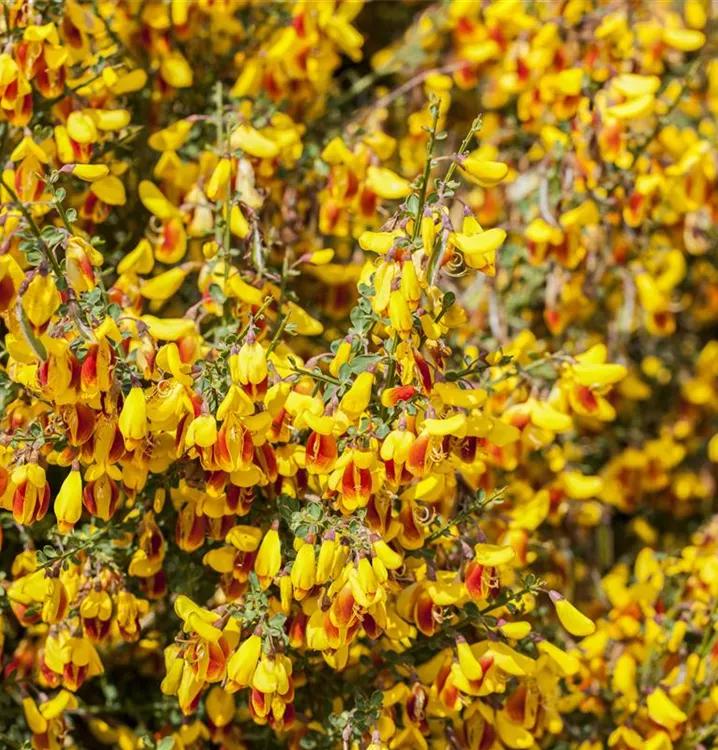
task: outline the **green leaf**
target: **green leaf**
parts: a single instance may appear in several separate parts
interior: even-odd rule
[[[376,364],[382,359],[382,355],[360,355],[355,357],[348,363],[345,366],[349,368],[349,373],[351,374],[365,372],[369,366]]]
[[[442,299],[442,307],[435,319],[435,322],[439,322],[449,309],[455,304],[456,298],[455,294],[449,291],[445,293]]]
[[[419,205],[419,198],[417,194],[413,194],[408,197],[406,204],[406,208],[409,213],[415,215],[418,209]]]
[[[223,292],[221,287],[217,284],[211,284],[209,288],[210,295],[215,302],[219,304],[223,304],[225,300],[225,295]]]

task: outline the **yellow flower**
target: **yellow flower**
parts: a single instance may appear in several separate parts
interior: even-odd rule
[[[688,720],[687,715],[669,698],[661,687],[658,687],[650,693],[646,701],[649,716],[655,723],[668,729],[673,729],[678,725]]]
[[[504,180],[508,173],[508,166],[504,163],[482,159],[478,154],[474,153],[469,155],[461,161],[460,167],[461,171],[467,175],[471,181],[483,187],[492,187]]]
[[[251,126],[245,123],[238,126],[232,133],[230,139],[230,145],[232,149],[239,149],[252,156],[264,159],[272,159],[279,155],[279,148],[276,143]]]
[[[291,569],[291,581],[294,588],[294,598],[301,601],[315,585],[316,561],[313,543],[305,542],[300,548]]]
[[[356,420],[368,406],[371,398],[374,381],[374,375],[369,372],[361,372],[356,378],[350,389],[347,391],[340,401],[339,408],[352,419]]]
[[[251,684],[261,653],[261,639],[258,635],[253,634],[242,643],[233,655],[228,664],[228,689],[233,692]]]
[[[54,508],[59,530],[63,533],[70,533],[82,514],[82,480],[78,465],[74,465],[72,469],[65,479],[55,499]]]
[[[137,386],[133,386],[124,403],[120,415],[118,425],[121,433],[127,443],[139,441],[147,435],[148,429],[145,396],[141,387]]]
[[[282,562],[281,553],[281,545],[278,533],[276,528],[272,527],[266,532],[258,551],[254,566],[254,570],[258,577],[262,590],[266,590],[279,571]]]

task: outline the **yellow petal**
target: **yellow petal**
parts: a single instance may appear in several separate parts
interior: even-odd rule
[[[324,330],[322,323],[310,315],[298,305],[290,301],[287,305],[289,315],[288,320],[294,327],[295,332],[300,335],[313,336],[320,335]]]
[[[230,145],[232,149],[240,149],[251,156],[264,159],[273,159],[279,155],[279,147],[276,143],[265,136],[248,124],[243,123],[232,132],[230,140]]]
[[[596,628],[595,624],[568,601],[564,598],[554,602],[559,619],[561,623],[567,631],[573,635],[581,637],[589,635],[595,632]]]
[[[534,739],[532,734],[521,726],[513,723],[503,710],[496,714],[496,726],[500,740],[508,747],[514,749],[519,750],[534,747]]]
[[[155,260],[151,244],[146,238],[142,238],[136,247],[132,250],[118,263],[117,268],[118,273],[123,274],[132,271],[138,274],[146,274],[151,272],[154,266]]]
[[[94,121],[98,129],[104,131],[110,131],[119,130],[125,127],[130,123],[131,115],[129,111],[124,109],[103,110],[97,109],[84,110]]]
[[[475,546],[475,561],[481,565],[494,567],[506,564],[515,558],[515,550],[509,546],[503,546],[480,543]]]
[[[660,78],[657,76],[648,76],[632,74],[622,74],[613,79],[611,83],[614,88],[623,96],[627,98],[633,98],[650,94],[654,94],[660,86]]]
[[[625,102],[608,108],[606,115],[619,120],[627,120],[640,118],[646,116],[652,112],[655,102],[654,94],[644,94],[644,95],[636,97]]]
[[[392,200],[407,197],[411,192],[410,182],[389,169],[380,167],[370,166],[367,171],[367,186],[377,195],[382,198]]]
[[[195,324],[192,320],[181,318],[158,318],[152,315],[143,315],[140,319],[148,328],[151,335],[157,340],[176,341],[194,332],[195,328]]]
[[[531,631],[531,624],[527,622],[522,621],[520,622],[507,623],[500,626],[500,629],[506,637],[515,640],[519,640],[527,636]]]
[[[195,632],[208,641],[215,643],[219,641],[222,636],[222,631],[210,624],[195,612],[191,612],[184,624],[184,629],[188,632]]]
[[[493,187],[502,181],[508,173],[508,165],[501,162],[485,160],[477,157],[473,155],[469,155],[461,164],[461,171],[465,173],[475,183],[483,187]]]
[[[109,167],[105,165],[77,164],[72,169],[73,175],[87,182],[94,182],[105,177],[109,174]]]
[[[256,527],[241,525],[237,525],[230,530],[227,535],[225,541],[232,545],[238,550],[246,552],[252,552],[257,549],[262,538],[262,530]]]
[[[679,724],[687,721],[687,715],[671,701],[662,688],[658,687],[649,695],[646,702],[649,716],[654,722],[668,729],[673,729]]]
[[[587,387],[607,385],[616,383],[623,379],[627,374],[627,370],[625,366],[618,364],[604,364],[598,365],[578,363],[572,366],[572,371],[575,378],[578,383]]]
[[[166,198],[155,184],[146,180],[142,180],[139,185],[138,192],[141,201],[145,207],[155,216],[163,220],[171,218],[179,214],[178,209]]]
[[[73,140],[80,144],[90,144],[95,142],[98,137],[97,129],[92,117],[84,111],[75,111],[70,113],[66,125],[68,133]]]
[[[141,289],[142,296],[148,299],[158,301],[163,301],[169,299],[179,290],[187,275],[187,271],[181,268],[173,268],[150,279],[144,283]]]
[[[442,419],[426,419],[423,424],[424,429],[431,435],[440,436],[452,435],[456,437],[462,437],[466,434],[467,420],[465,414],[456,414],[450,417]]]
[[[704,33],[700,31],[691,29],[667,28],[663,30],[663,41],[669,46],[682,51],[689,52],[695,51],[699,49],[705,44],[706,38]]]
[[[121,180],[117,177],[111,174],[92,183],[91,190],[100,200],[109,205],[118,206],[125,205],[126,201],[126,195],[124,186]]]
[[[362,249],[379,254],[385,254],[392,248],[397,237],[404,235],[400,231],[391,232],[379,232],[365,231],[359,237],[359,244]]]
[[[548,641],[541,641],[536,646],[538,651],[549,656],[564,676],[569,677],[574,675],[580,670],[580,661],[574,656],[565,652]]]
[[[160,71],[163,79],[171,86],[178,88],[183,88],[191,86],[193,82],[193,75],[192,70],[184,57],[178,52],[172,52],[163,59],[160,67]]]
[[[468,254],[487,254],[488,252],[497,250],[504,242],[506,238],[506,232],[502,229],[494,228],[477,234],[469,235],[461,233],[457,233],[453,235],[454,245],[461,251]]]

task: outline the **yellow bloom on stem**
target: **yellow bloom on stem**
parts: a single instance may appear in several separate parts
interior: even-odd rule
[[[267,531],[258,550],[257,557],[254,564],[254,572],[257,574],[262,590],[266,590],[270,585],[280,569],[282,561],[281,552],[281,545],[278,532],[278,524],[275,522],[271,528]]]
[[[569,602],[565,599],[556,591],[550,591],[549,595],[556,609],[559,619],[568,632],[573,635],[582,637],[590,635],[596,631],[596,627],[594,623]]]
[[[238,126],[232,133],[230,139],[230,145],[232,149],[239,149],[252,156],[264,159],[272,159],[279,155],[279,146],[273,141],[251,126],[245,123]]]
[[[300,601],[309,593],[315,584],[316,568],[316,558],[313,543],[309,542],[305,542],[300,548],[291,569],[290,577],[294,590],[294,599]]]
[[[82,513],[82,480],[78,463],[75,463],[63,483],[55,499],[54,509],[60,532],[65,534],[71,532],[77,522],[80,518]]]
[[[242,643],[230,659],[227,669],[228,678],[227,689],[234,692],[251,684],[261,653],[261,639],[259,635],[253,634]]]
[[[369,404],[372,394],[372,390],[374,383],[374,377],[373,373],[367,372],[361,372],[356,378],[350,389],[345,394],[340,401],[339,408],[352,419],[355,420],[362,414]]]
[[[658,687],[650,693],[646,701],[649,717],[657,724],[671,730],[688,719],[687,715],[669,698],[661,687]]]
[[[505,179],[508,173],[508,165],[500,162],[483,159],[477,154],[470,154],[460,162],[460,171],[468,176],[471,181],[483,187],[493,187]]]
[[[118,424],[120,431],[126,442],[131,444],[144,438],[148,432],[147,412],[144,392],[142,388],[135,385],[130,390],[130,392],[126,398],[121,411]]]

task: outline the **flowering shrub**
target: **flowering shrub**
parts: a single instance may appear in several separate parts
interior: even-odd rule
[[[227,0],[3,0],[0,64],[0,509],[0,747],[195,750],[202,748],[537,748],[690,750],[718,743],[718,521],[712,518],[718,448],[718,271],[716,267],[718,66],[712,3],[599,0],[455,0],[439,3],[303,0],[277,4]]]

